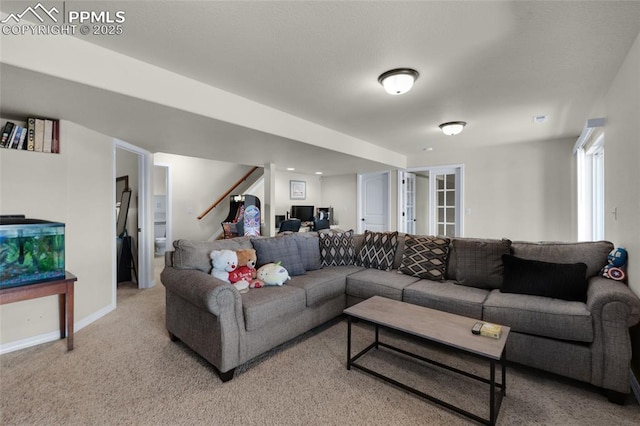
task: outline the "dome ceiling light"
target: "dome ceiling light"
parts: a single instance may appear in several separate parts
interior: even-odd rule
[[[453,122],[447,122],[440,125],[439,127],[445,135],[456,135],[462,132],[467,123],[463,121],[455,121]]]
[[[398,68],[386,72],[380,75],[378,79],[379,83],[383,86],[386,92],[392,95],[399,95],[408,92],[412,87],[419,74],[417,71],[407,68]]]

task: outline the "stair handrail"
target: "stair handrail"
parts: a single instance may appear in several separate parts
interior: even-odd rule
[[[260,167],[255,166],[248,172],[231,187],[218,199],[213,203],[202,213],[196,219],[200,220],[208,214],[223,201],[243,182],[248,179],[248,178],[253,172]]]

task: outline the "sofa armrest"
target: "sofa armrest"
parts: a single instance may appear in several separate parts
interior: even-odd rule
[[[198,270],[181,270],[171,267],[165,267],[161,274],[161,281],[166,288],[180,296],[196,306],[206,310],[217,316],[221,316],[226,312],[231,312],[238,307],[241,309],[241,296],[237,289],[232,285],[210,275]]]
[[[627,285],[621,282],[608,279],[602,277],[596,276],[589,279],[587,298],[587,308],[595,318],[600,318],[605,321],[622,322],[628,327],[635,325],[640,321],[640,300]],[[606,306],[611,303],[616,303],[617,309],[606,309]]]

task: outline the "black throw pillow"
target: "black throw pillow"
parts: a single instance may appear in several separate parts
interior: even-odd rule
[[[568,264],[554,263],[524,259],[509,255],[502,255],[504,267],[504,278],[501,292],[534,295],[573,301],[586,302],[587,294],[587,284],[586,275],[587,265],[583,263]]]

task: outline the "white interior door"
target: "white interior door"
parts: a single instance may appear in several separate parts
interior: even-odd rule
[[[406,172],[404,175],[404,198],[405,202],[404,219],[405,224],[404,229],[406,233],[412,234],[416,234],[416,176],[412,173]]]
[[[450,168],[429,169],[430,201],[431,210],[430,213],[430,234],[450,237],[463,236],[462,217],[462,167],[452,167]]]
[[[374,232],[381,232],[389,230],[390,206],[390,179],[389,172],[384,172],[380,173],[358,174],[358,210],[359,214],[358,227],[358,234],[368,230]]]

